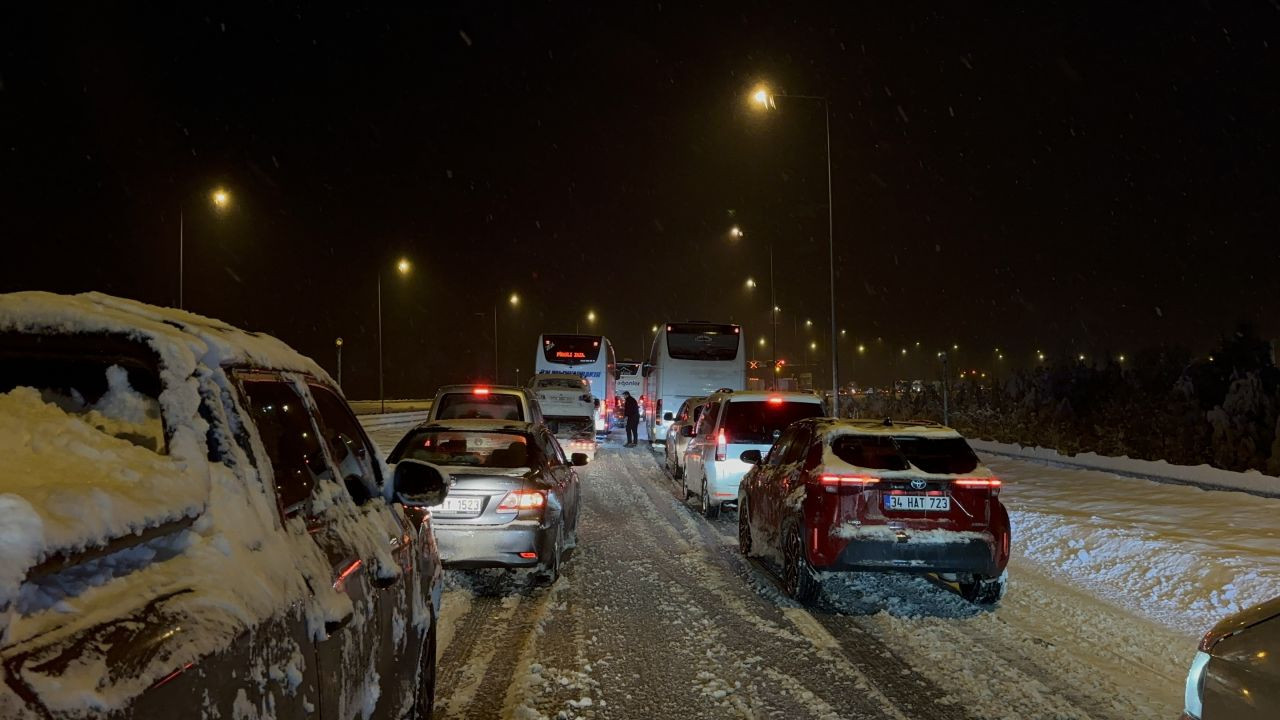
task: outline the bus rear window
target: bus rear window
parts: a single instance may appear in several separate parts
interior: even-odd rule
[[[595,362],[599,357],[601,342],[600,336],[576,335],[543,335],[543,350],[546,361],[551,363],[566,364],[586,364]]]
[[[740,327],[733,325],[699,324],[671,324],[667,326],[666,339],[669,356],[674,359],[720,361],[733,360],[737,358],[741,340]]]
[[[438,408],[435,412],[435,419],[471,419],[524,420],[520,398],[515,395],[494,393],[486,395],[479,395],[471,393],[449,393],[440,398]]]

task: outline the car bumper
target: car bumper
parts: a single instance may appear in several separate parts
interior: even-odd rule
[[[1002,570],[996,563],[995,543],[977,538],[954,542],[918,543],[878,540],[851,540],[837,555],[834,562],[825,566],[814,565],[817,570],[881,570],[915,572],[971,573],[988,577],[996,577]]]
[[[668,435],[669,425],[665,424],[661,425],[655,424],[652,431],[652,436],[650,439],[651,442],[665,442]]]
[[[739,486],[751,466],[737,459],[728,459],[707,464],[706,469],[707,486],[713,503],[732,506],[737,506]]]
[[[553,541],[552,528],[541,526],[537,521],[514,521],[506,525],[494,526],[453,525],[440,523],[435,526],[437,544],[443,565],[450,568],[469,569],[501,567],[511,568],[532,567],[538,565]],[[534,557],[521,557],[521,553],[532,553]]]

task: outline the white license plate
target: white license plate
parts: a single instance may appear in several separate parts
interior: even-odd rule
[[[441,512],[448,513],[478,513],[481,509],[482,502],[481,498],[468,498],[446,497],[441,507]]]
[[[916,495],[887,495],[884,499],[885,510],[914,511],[950,511],[950,497],[944,496]]]

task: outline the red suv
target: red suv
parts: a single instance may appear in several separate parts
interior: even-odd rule
[[[741,453],[741,460],[754,465],[739,488],[739,545],[744,555],[771,558],[781,563],[784,591],[804,603],[816,599],[819,589],[815,571],[870,570],[932,573],[957,586],[962,596],[975,603],[996,603],[1002,595],[1010,545],[1010,527],[1007,511],[998,499],[1001,482],[985,469],[959,432],[933,423],[859,420],[810,419],[791,424],[763,459],[757,449]]]

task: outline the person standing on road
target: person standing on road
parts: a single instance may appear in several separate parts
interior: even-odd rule
[[[625,447],[635,447],[638,443],[639,407],[637,402],[631,395],[629,391],[624,391],[624,411],[626,434],[627,439]]]

